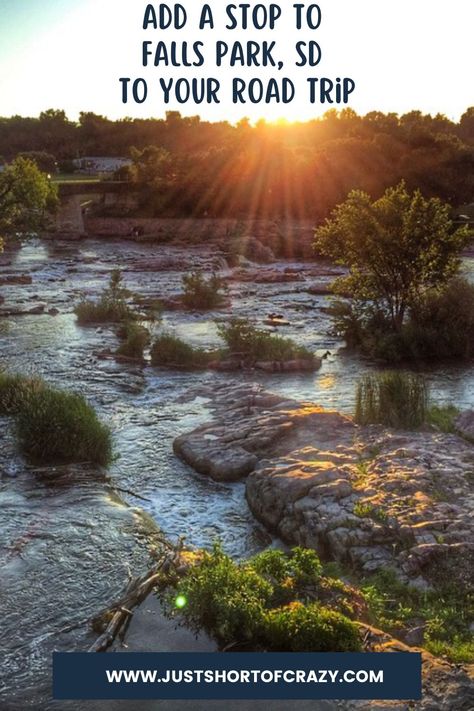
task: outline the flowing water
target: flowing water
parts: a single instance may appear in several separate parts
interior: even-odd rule
[[[226,267],[209,249],[146,246],[125,242],[46,243],[34,240],[2,256],[0,274],[31,274],[33,283],[3,287],[3,311],[27,311],[43,302],[46,312],[38,315],[11,315],[0,318],[0,366],[11,371],[40,375],[54,385],[83,392],[113,430],[115,450],[119,457],[109,470],[116,487],[138,493],[143,500],[126,493],[120,502],[105,483],[82,471],[71,481],[48,483],[33,476],[16,452],[10,422],[0,419],[0,603],[2,622],[0,698],[9,699],[9,708],[38,707],[38,698],[48,697],[48,658],[53,649],[86,649],[83,629],[59,632],[86,619],[117,596],[127,580],[129,570],[138,571],[148,562],[147,537],[151,529],[150,518],[172,540],[184,534],[189,545],[208,546],[219,537],[227,551],[238,558],[250,555],[269,544],[270,538],[253,519],[245,503],[243,483],[223,484],[198,475],[173,455],[172,439],[211,417],[205,399],[188,397],[195,385],[213,385],[246,380],[260,382],[265,388],[348,412],[353,408],[355,381],[375,365],[340,351],[341,344],[328,334],[327,297],[309,295],[308,284],[328,284],[335,271],[314,263],[280,263],[258,269],[297,271],[300,280],[267,284],[230,282],[231,308],[214,313],[165,312],[161,327],[197,345],[212,346],[218,343],[215,320],[235,315],[248,317],[260,324],[270,312],[282,314],[291,324],[279,330],[322,355],[329,351],[320,371],[312,374],[284,375],[175,372],[99,359],[96,352],[116,346],[117,340],[112,328],[79,328],[72,310],[81,296],[94,297],[106,286],[112,268],[122,268],[127,289],[151,297],[170,297],[180,292],[182,274],[194,268]],[[470,367],[451,365],[425,371],[434,400],[465,408],[474,405],[474,373]],[[465,269],[472,274],[474,263],[466,259]],[[46,313],[51,307],[60,311],[56,316]]]

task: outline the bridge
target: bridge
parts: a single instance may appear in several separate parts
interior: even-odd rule
[[[73,239],[86,233],[84,217],[87,211],[93,207],[100,206],[106,208],[121,203],[133,200],[134,194],[129,183],[114,181],[70,181],[70,182],[57,182],[60,205],[56,216],[55,231],[60,237]]]

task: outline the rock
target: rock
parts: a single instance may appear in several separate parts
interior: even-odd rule
[[[283,271],[276,270],[272,271],[264,271],[255,274],[253,281],[258,284],[265,284],[284,283],[302,281],[303,277],[297,273],[287,273]]]
[[[56,316],[59,315],[60,312],[59,311],[57,308],[53,307],[48,310],[48,314],[52,316]]]
[[[36,315],[40,315],[44,313],[46,308],[46,304],[39,304],[35,306],[30,308],[15,308],[1,311],[0,316],[7,317],[15,316]]]
[[[45,311],[46,306],[44,304],[40,304],[34,307],[33,307],[26,312],[29,315],[40,315],[44,313]]]
[[[0,286],[19,285],[32,285],[32,276],[23,274],[19,275],[12,274],[10,275],[5,275],[0,277]]]
[[[321,367],[322,363],[321,359],[315,357],[312,359],[303,359],[303,358],[282,362],[282,372],[311,372],[317,370]]]
[[[241,244],[237,246],[238,251],[245,257],[252,262],[256,262],[259,264],[269,264],[276,261],[275,256],[269,246],[267,247],[254,237],[247,237],[242,240]]]
[[[232,253],[229,255],[230,263],[233,263],[232,255],[238,254],[254,263],[268,264],[276,261],[275,255],[270,247],[266,246],[254,237],[245,237],[234,243]]]
[[[424,642],[425,630],[425,625],[420,625],[410,629],[403,635],[405,643],[410,646],[414,646],[418,647],[422,646]]]
[[[197,266],[190,259],[186,258],[184,260],[176,257],[169,256],[169,257],[142,259],[137,260],[126,268],[130,271],[137,272],[158,272],[191,270]]]
[[[467,439],[474,441],[474,410],[468,410],[461,413],[456,419],[454,424],[456,429],[461,435]]]
[[[272,284],[298,282],[304,280],[304,277],[298,273],[288,273],[284,271],[273,268],[274,269],[262,269],[258,270],[252,269],[235,269],[232,275],[231,275],[226,278],[232,281],[247,282],[252,282],[258,284]]]
[[[214,397],[215,421],[177,440],[177,451],[197,470],[217,478],[246,476],[246,497],[250,508],[258,520],[289,544],[315,548],[326,557],[348,563],[369,574],[390,567],[402,581],[411,583],[421,589],[435,589],[439,580],[452,580],[465,589],[473,589],[472,568],[474,564],[474,524],[471,476],[474,456],[473,446],[456,435],[424,431],[409,433],[386,430],[381,427],[357,428],[350,418],[310,403],[286,402],[251,385],[223,388]],[[262,361],[255,365],[274,373],[275,364]],[[228,458],[230,471],[225,471]]]
[[[241,361],[236,359],[228,359],[224,360],[218,360],[212,361],[207,365],[210,369],[227,372],[225,371],[231,372],[236,371],[241,369]]]
[[[329,284],[313,284],[308,287],[307,292],[312,295],[329,295],[333,294],[333,290]]]
[[[71,226],[63,225],[63,228],[61,230],[54,232],[45,232],[41,235],[43,239],[50,240],[57,240],[69,242],[76,242],[86,238],[89,236],[85,233],[75,231],[72,225]]]
[[[420,652],[422,657],[422,699],[416,702],[398,701],[385,702],[381,701],[344,701],[344,708],[348,711],[431,711],[471,711],[474,707],[474,695],[473,664],[463,668],[436,657],[418,646],[414,648],[403,643],[384,632],[368,625],[359,623],[365,650],[371,652],[398,653]]]
[[[290,322],[282,317],[277,317],[269,316],[268,318],[264,320],[264,324],[267,325],[276,327],[281,326],[289,326]]]
[[[280,365],[272,361],[257,361],[255,364],[256,369],[271,373],[276,372],[276,365]]]
[[[254,364],[256,369],[271,373],[294,372],[312,372],[319,369],[322,363],[321,359],[315,357],[312,359],[295,359],[287,361],[258,361]]]
[[[208,475],[218,481],[235,481],[250,473],[259,459],[253,454],[248,452],[238,445],[226,445],[219,442],[215,443],[211,436],[204,433],[203,437],[192,435],[178,437],[174,442],[173,446],[175,453],[199,473]]]

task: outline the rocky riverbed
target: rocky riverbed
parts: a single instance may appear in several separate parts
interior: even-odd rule
[[[230,481],[246,477],[246,498],[253,513],[268,529],[289,544],[315,548],[326,558],[351,564],[366,574],[388,568],[395,570],[401,579],[428,588],[445,567],[447,575],[456,577],[460,585],[474,587],[472,573],[474,558],[474,445],[459,435],[440,433],[433,428],[415,432],[394,431],[377,426],[359,427],[347,416],[311,403],[303,403],[259,390],[257,386],[248,384],[221,388],[213,393],[203,388],[195,392],[213,397],[215,419],[175,439],[174,451],[197,471],[219,481]],[[460,420],[467,421],[467,412]]]
[[[197,471],[218,481],[245,478],[247,501],[256,518],[288,544],[314,548],[325,560],[338,561],[364,575],[392,569],[402,582],[427,590],[436,590],[448,580],[468,592],[474,592],[474,444],[461,435],[471,433],[474,411],[465,412],[458,420],[459,435],[439,433],[434,428],[419,432],[398,432],[377,426],[359,427],[349,417],[310,403],[303,403],[263,391],[258,386],[245,384],[212,390],[197,387],[193,394],[210,397],[213,404],[214,420],[176,438],[174,451]],[[474,664],[462,670],[421,650],[423,657],[423,702],[417,706],[423,709],[471,709],[474,702]],[[373,651],[410,651],[410,647],[367,625],[362,625],[367,648]],[[350,708],[409,708],[404,702],[387,704],[353,704]],[[411,652],[421,639],[412,634]]]
[[[116,596],[128,579],[128,567],[139,571],[149,558],[148,534],[143,534],[143,521],[150,520],[171,540],[185,533],[189,545],[209,546],[220,537],[226,551],[238,558],[249,556],[281,537],[287,540],[327,541],[328,553],[339,558],[345,542],[355,563],[369,566],[398,557],[390,549],[391,536],[401,531],[399,574],[429,585],[429,561],[418,570],[409,568],[419,546],[433,546],[437,557],[447,545],[451,556],[473,532],[467,517],[469,499],[463,494],[469,458],[467,442],[431,432],[413,436],[374,430],[360,441],[350,420],[357,378],[378,366],[345,353],[339,341],[329,333],[328,291],[336,270],[324,263],[289,261],[231,267],[214,248],[147,245],[111,240],[74,242],[32,240],[8,250],[0,257],[0,366],[14,372],[39,375],[55,386],[81,391],[112,428],[117,459],[107,473],[114,485],[77,470],[61,481],[38,478],[17,455],[8,422],[0,421],[0,505],[2,509],[0,572],[3,644],[8,664],[2,668],[0,695],[8,699],[20,680],[27,693],[16,697],[14,710],[42,706],[49,684],[48,660],[51,649],[85,649],[88,642],[81,629],[57,637],[58,630],[100,609]],[[229,305],[210,313],[165,309],[160,327],[199,347],[212,348],[218,344],[216,323],[239,315],[264,328],[271,312],[284,316],[276,332],[292,338],[324,359],[319,371],[305,373],[225,372],[185,373],[101,359],[95,354],[118,345],[113,327],[80,328],[72,311],[81,297],[95,298],[106,285],[113,268],[123,269],[125,285],[137,298],[175,300],[182,289],[182,275],[194,269],[217,270],[229,285]],[[235,388],[235,404],[244,395],[241,432],[247,419],[258,429],[245,438],[255,446],[235,453],[232,477],[222,476],[217,454],[196,471],[173,452],[173,441],[211,421],[205,446],[218,452],[221,434],[212,427],[235,428],[228,388]],[[465,411],[474,406],[474,374],[471,367],[450,364],[425,371],[435,403],[453,402]],[[270,498],[284,482],[293,497],[284,511],[271,509]],[[405,509],[397,509],[397,492],[389,487],[400,484],[394,469],[406,467],[406,490],[401,491]],[[330,505],[320,531],[315,531],[313,499]],[[341,532],[327,524],[337,510],[342,520],[356,520],[357,528],[343,525]],[[284,469],[314,481],[303,497],[295,481]],[[266,413],[260,398],[271,390],[275,412]],[[286,448],[304,421],[309,424],[305,438]],[[308,440],[308,433],[327,418],[320,440]],[[299,402],[316,402],[333,411],[330,416]],[[350,538],[358,528],[364,533],[360,542]],[[321,454],[333,451],[340,458],[325,460]],[[323,484],[324,471],[338,474]],[[418,489],[430,499],[425,503],[416,496]],[[412,454],[419,447],[424,448],[422,458]],[[407,481],[413,472],[416,490]],[[472,270],[473,259],[466,261],[466,270]],[[461,455],[450,453],[454,442]],[[380,471],[387,486],[379,487]],[[228,431],[230,448],[235,433]],[[211,464],[218,476],[209,477]],[[222,403],[214,399],[219,390]]]

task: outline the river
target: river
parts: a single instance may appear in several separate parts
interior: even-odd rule
[[[219,537],[226,551],[239,558],[250,555],[270,544],[271,538],[252,517],[245,502],[243,483],[221,484],[196,474],[173,455],[172,439],[210,418],[207,400],[188,396],[197,384],[218,387],[219,383],[246,380],[259,382],[266,388],[351,413],[357,379],[376,365],[342,351],[342,344],[329,334],[328,297],[308,294],[309,284],[327,284],[334,276],[326,264],[282,262],[258,270],[297,272],[299,280],[265,284],[230,282],[231,307],[214,313],[165,312],[160,328],[173,332],[196,345],[210,346],[218,344],[215,320],[235,315],[249,317],[261,323],[270,312],[282,314],[291,324],[279,330],[322,355],[330,351],[318,373],[300,375],[283,375],[174,372],[98,359],[94,353],[118,343],[112,328],[79,328],[72,310],[82,295],[93,298],[105,287],[113,267],[122,269],[127,289],[148,296],[172,297],[180,292],[182,275],[193,268],[225,267],[211,249],[148,246],[129,242],[88,240],[76,243],[43,242],[33,239],[1,256],[0,275],[31,274],[33,283],[3,287],[3,310],[24,311],[45,303],[44,314],[3,316],[0,320],[0,367],[10,371],[39,375],[52,384],[84,393],[112,429],[117,457],[109,472],[117,487],[139,493],[143,500],[124,493],[122,502],[112,495],[104,483],[81,471],[73,482],[51,483],[36,480],[15,451],[10,422],[0,419],[0,605],[2,617],[2,669],[0,679],[0,698],[9,699],[10,708],[41,708],[37,701],[48,696],[48,657],[53,649],[84,649],[84,630],[58,634],[58,630],[87,618],[113,599],[127,582],[128,570],[141,570],[148,561],[146,513],[167,536],[174,540],[183,535],[191,546],[208,546]],[[467,366],[445,365],[425,371],[433,400],[466,408],[474,405],[474,370]],[[473,275],[474,260],[466,259],[463,268]],[[46,313],[57,308],[57,316]]]

